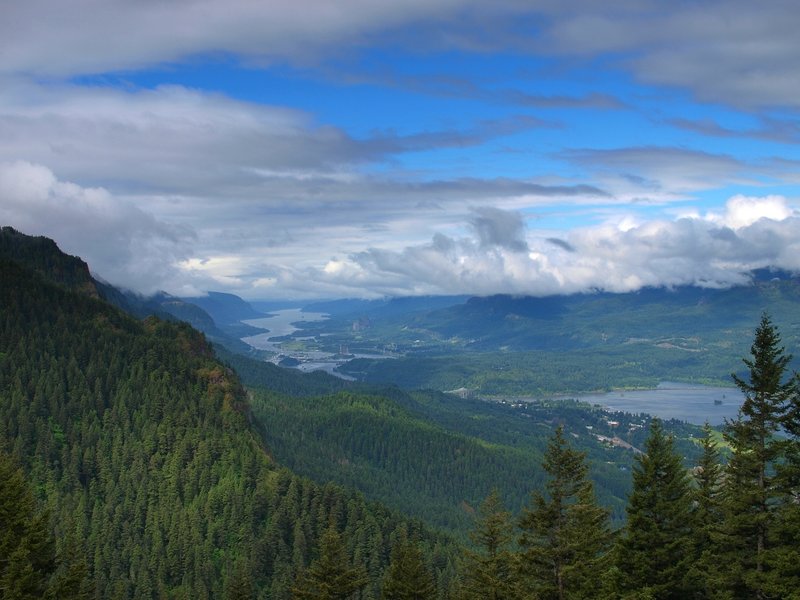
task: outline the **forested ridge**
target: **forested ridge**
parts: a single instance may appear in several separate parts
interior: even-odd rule
[[[707,427],[690,462],[669,428],[654,418],[634,436],[643,453],[629,459],[632,477],[624,508],[625,524],[617,528],[595,480],[601,465],[577,430],[586,429],[586,407],[516,407],[486,404],[491,410],[460,414],[446,395],[344,385],[332,392],[325,377],[276,376],[271,390],[270,371],[245,362],[246,381],[259,384],[246,391],[234,370],[219,361],[204,336],[187,325],[153,318],[137,320],[99,298],[82,261],[47,257],[56,247],[39,241],[23,251],[0,252],[0,582],[0,598],[451,598],[455,599],[604,598],[800,598],[800,378],[790,371],[790,357],[770,316],[763,314],[750,351],[734,380],[747,397],[738,417],[724,428],[725,452]],[[460,542],[342,486],[357,470],[374,484],[370,497],[390,496],[432,522],[459,496],[472,495],[455,510],[469,534]],[[319,481],[297,476],[277,457],[295,447],[297,466]],[[516,499],[491,488],[491,474],[516,483]],[[335,462],[342,470],[325,472]]]
[[[376,597],[396,539],[413,539],[425,552],[426,567],[443,590],[454,570],[452,543],[415,522],[375,505],[368,505],[362,496],[335,485],[318,485],[282,469],[270,458],[236,375],[217,361],[202,335],[185,325],[149,319],[141,323],[68,282],[54,281],[3,256],[0,260],[0,450],[24,470],[41,513],[47,515],[58,556],[78,556],[84,562],[87,584],[76,593],[98,598],[202,598],[251,597],[288,598],[300,575],[314,560],[321,537],[330,529],[343,536],[348,557],[367,566],[366,597]],[[39,598],[43,588],[34,586],[10,597]],[[17,559],[26,566],[24,552]]]

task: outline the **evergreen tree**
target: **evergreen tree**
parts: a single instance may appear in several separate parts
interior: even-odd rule
[[[384,579],[381,597],[387,600],[433,600],[436,596],[436,586],[432,576],[425,563],[423,555],[419,547],[406,539],[400,539],[392,549],[391,559]]]
[[[783,420],[783,427],[786,438],[780,442],[785,450],[783,461],[776,465],[776,484],[782,493],[775,510],[772,542],[774,547],[768,551],[769,555],[768,560],[772,567],[769,585],[770,592],[774,595],[790,596],[789,590],[800,590],[800,374],[796,373],[791,381],[793,386],[786,413]]]
[[[479,508],[479,519],[474,530],[469,534],[478,551],[466,550],[460,596],[466,600],[508,600],[515,597],[516,582],[512,555],[509,548],[513,536],[511,514],[504,507],[498,490],[495,487]]]
[[[620,589],[624,596],[632,593],[649,595],[656,600],[667,599],[681,600],[690,597],[686,575],[692,560],[691,527],[691,491],[689,479],[681,459],[674,451],[672,438],[667,436],[660,421],[653,419],[645,446],[645,454],[639,456],[633,472],[633,486],[627,509],[627,522],[616,549]]]
[[[301,573],[295,586],[292,591],[295,598],[315,600],[346,600],[354,597],[357,592],[365,587],[369,580],[364,566],[352,566],[347,556],[345,547],[341,537],[332,523],[321,536],[319,548],[319,556],[304,573]]]
[[[746,380],[733,373],[734,381],[745,397],[736,419],[726,423],[724,435],[731,448],[732,454],[727,466],[724,502],[725,516],[722,539],[724,556],[722,563],[727,569],[727,585],[735,596],[761,597],[767,593],[769,574],[775,560],[771,531],[775,523],[775,511],[781,500],[781,491],[775,480],[776,467],[783,453],[784,443],[775,437],[785,419],[787,402],[793,390],[793,381],[783,381],[791,356],[786,354],[778,332],[768,315],[764,314],[756,331],[749,358],[742,359],[750,373]]]
[[[533,593],[536,597],[558,599],[594,597],[599,573],[603,571],[610,539],[607,511],[596,504],[592,483],[589,479],[584,453],[572,449],[564,437],[563,428],[559,427],[551,440],[544,458],[543,467],[550,477],[546,485],[547,497],[538,492],[533,494],[531,507],[524,510],[520,521],[521,537],[520,571],[526,597]]]
[[[704,434],[700,441],[702,452],[695,471],[694,484],[691,495],[693,503],[692,524],[692,541],[694,561],[690,568],[689,577],[695,598],[711,598],[719,587],[718,573],[719,569],[718,548],[722,515],[721,497],[722,491],[722,470],[718,445],[713,436],[713,431],[707,421],[703,428]]]
[[[58,597],[68,599],[84,597],[86,591],[83,579],[85,574],[76,566],[65,564],[60,569],[55,550],[55,541],[49,532],[47,514],[36,510],[36,503],[22,470],[15,466],[11,458],[0,452],[0,598],[22,600]]]
[[[251,574],[248,565],[242,560],[236,566],[232,573],[229,574],[225,589],[225,600],[248,600],[254,598],[254,588]]]

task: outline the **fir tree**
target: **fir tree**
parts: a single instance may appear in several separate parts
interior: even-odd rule
[[[770,577],[769,590],[775,595],[790,597],[789,590],[800,590],[800,374],[796,373],[792,379],[792,390],[787,410],[783,419],[783,427],[786,437],[781,443],[785,451],[783,460],[776,465],[776,485],[781,492],[775,511],[775,517],[772,527],[773,534],[772,538],[773,548],[768,551],[769,555],[768,560],[773,570]]]
[[[64,599],[83,598],[86,593],[84,578],[85,574],[77,560],[72,564],[59,565],[55,551],[55,541],[49,531],[47,514],[36,510],[36,503],[22,470],[15,466],[11,458],[0,452],[0,598],[22,600],[59,597]]]
[[[364,566],[352,566],[346,554],[346,550],[342,540],[334,525],[330,525],[321,536],[318,559],[312,562],[311,566],[298,577],[298,582],[292,591],[295,598],[314,600],[345,600],[353,597],[357,592],[365,587],[369,580]]]
[[[645,454],[639,456],[633,472],[633,486],[627,509],[627,522],[616,548],[618,569],[620,574],[619,586],[624,595],[628,593],[648,594],[655,599],[683,599],[689,597],[686,575],[692,559],[691,528],[691,492],[689,479],[680,457],[674,451],[672,438],[667,436],[660,421],[655,419],[651,422],[650,433],[645,446]]]
[[[386,600],[431,600],[436,597],[436,586],[432,576],[425,563],[423,555],[419,546],[404,538],[396,543],[392,550],[390,563],[387,569],[383,584],[381,597]]]
[[[520,520],[521,538],[520,570],[526,597],[532,593],[537,597],[559,599],[592,597],[596,591],[598,573],[603,571],[610,538],[607,511],[596,504],[592,483],[589,479],[584,453],[571,449],[560,426],[552,438],[544,458],[543,467],[551,478],[546,485],[547,497],[538,492],[533,494],[531,507],[525,510]]]
[[[745,397],[736,419],[726,423],[724,436],[733,451],[726,470],[725,503],[725,516],[722,540],[724,554],[722,563],[727,567],[727,584],[734,595],[760,597],[765,595],[774,559],[770,532],[775,522],[775,511],[781,499],[781,491],[775,480],[775,468],[781,458],[784,444],[774,436],[779,430],[785,417],[787,402],[793,390],[792,381],[783,381],[791,356],[786,354],[778,332],[768,315],[764,314],[756,331],[749,358],[742,359],[750,373],[746,380],[733,373],[734,381]]]
[[[511,515],[504,507],[499,492],[495,487],[479,508],[479,519],[474,530],[469,535],[477,550],[466,550],[463,568],[461,597],[467,600],[508,600],[515,597],[516,584],[512,556],[509,547],[513,537]]]
[[[707,421],[703,428],[704,434],[700,441],[702,452],[695,471],[694,484],[691,495],[693,503],[692,524],[692,541],[694,561],[690,568],[689,577],[695,598],[710,598],[719,586],[717,575],[719,570],[718,547],[722,514],[721,498],[722,490],[722,470],[718,445],[714,438],[714,433]]]

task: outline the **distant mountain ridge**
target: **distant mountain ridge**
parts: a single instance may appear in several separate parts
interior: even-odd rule
[[[190,297],[183,298],[184,301],[198,306],[207,312],[219,326],[223,326],[233,324],[244,320],[261,318],[269,315],[257,310],[247,302],[234,294],[228,293],[209,291],[206,296]]]
[[[774,313],[776,320],[795,324],[800,310],[800,279],[785,273],[762,273],[756,275],[750,285],[720,289],[686,286],[674,288],[646,288],[622,294],[604,292],[541,297],[517,297],[506,295],[470,298],[466,303],[427,313],[414,323],[443,335],[456,335],[473,340],[471,345],[476,349],[489,349],[503,347],[520,350],[589,347],[595,344],[599,335],[606,342],[612,341],[623,342],[633,337],[692,336],[718,329],[742,326],[751,328],[764,310]]]

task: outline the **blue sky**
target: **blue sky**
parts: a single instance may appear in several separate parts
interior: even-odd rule
[[[562,1],[348,0],[134,2],[117,0],[3,2],[0,23],[0,223],[53,237],[65,251],[82,255],[99,278],[145,293],[161,290],[183,295],[222,289],[253,299],[436,294],[545,294],[691,284],[723,286],[746,282],[749,270],[764,266],[799,271],[800,59],[800,13],[791,2]]]

